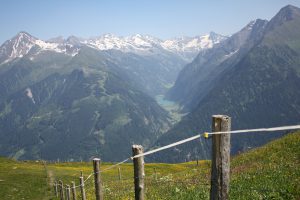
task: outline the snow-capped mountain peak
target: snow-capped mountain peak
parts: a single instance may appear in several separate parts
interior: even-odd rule
[[[14,59],[18,57],[22,57],[26,54],[27,54],[34,44],[36,38],[25,32],[21,32],[11,39],[7,41],[1,46],[0,51],[0,63],[5,62],[7,62]]]
[[[151,53],[149,54],[158,53],[161,51],[168,51],[171,53],[179,54],[181,56],[185,59],[190,60],[190,58],[196,55],[200,51],[204,49],[210,48],[214,45],[227,38],[227,37],[212,32],[203,36],[189,37],[183,37],[165,40],[161,40],[157,38],[148,35],[144,35],[138,34],[130,36],[124,37],[119,37],[115,35],[111,34],[106,34],[96,38],[92,38],[84,41],[85,44],[91,47],[95,48],[99,50],[105,50],[116,49],[125,52],[131,52],[140,54]],[[186,57],[188,53],[190,56]]]
[[[164,51],[180,56],[190,62],[199,51],[209,48],[223,40],[227,38],[226,37],[212,32],[202,36],[173,38],[175,39],[162,40],[152,36],[137,34],[131,36],[121,37],[111,34],[105,34],[100,36],[87,39],[84,39],[73,36],[71,36],[66,39],[59,37],[46,41],[38,39],[25,32],[21,32],[10,40],[6,41],[0,48],[0,64],[6,62],[13,60],[13,59],[22,57],[27,54],[35,45],[39,50],[36,55],[43,51],[50,51],[58,53],[62,53],[73,56],[77,54],[81,46],[85,45],[98,50],[110,50],[112,49],[127,52],[146,55],[149,54],[158,54]],[[35,59],[32,56],[31,59]]]
[[[35,37],[24,31],[19,32],[13,39],[16,39],[20,41],[22,40],[33,41],[36,39]]]
[[[198,52],[205,49],[210,48],[211,48],[216,44],[220,43],[223,40],[227,38],[227,37],[211,32],[211,33],[203,35],[204,36],[188,37],[183,37],[166,40],[162,42],[162,47],[167,50],[174,52]]]
[[[17,58],[20,58],[28,54],[31,49],[35,46],[39,49],[35,54],[36,55],[43,51],[51,51],[59,53],[64,53],[73,56],[77,54],[79,49],[75,47],[74,46],[71,42],[55,43],[57,42],[47,42],[36,38],[25,32],[21,32],[11,39],[6,41],[0,48],[0,64],[6,63]],[[33,57],[30,58],[33,59]]]

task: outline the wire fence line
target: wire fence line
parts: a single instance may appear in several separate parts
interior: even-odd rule
[[[102,172],[107,171],[118,166],[119,165],[120,165],[128,161],[130,158],[126,158],[126,159],[113,165],[102,170],[100,171]]]
[[[157,178],[154,174],[146,173],[150,175],[143,177],[145,181],[146,186],[152,187],[160,186],[167,187],[171,187],[177,184],[181,185],[178,187],[180,187],[188,183],[188,184],[197,183],[198,185],[207,186],[209,185],[208,180],[203,178],[204,177],[195,176],[197,173],[202,171],[197,165],[193,165],[193,168],[189,165],[185,165],[183,172],[182,169],[184,168],[179,168],[180,171],[172,171],[166,175],[160,175]],[[129,178],[123,178],[120,180],[104,180],[102,185],[103,189],[103,194],[111,197],[111,195],[116,196],[116,198],[120,198],[122,196],[130,195],[129,192],[133,192],[134,188],[131,184],[126,184],[133,181],[134,177],[136,179],[141,179],[141,177],[135,177],[133,176]],[[89,184],[84,184],[85,188],[86,196],[91,195],[91,190],[93,190],[93,185]],[[188,178],[184,179],[188,182],[187,183],[183,181],[179,180],[179,179],[184,172]],[[150,194],[154,189],[147,189],[146,192]],[[70,188],[76,188],[82,186],[79,185],[75,187],[70,186]],[[162,173],[159,168],[157,170],[158,174]],[[116,190],[121,193],[119,194],[114,193],[116,192],[112,192]],[[92,182],[90,178],[88,183]],[[65,185],[63,185],[64,190],[65,189]],[[59,183],[57,186],[61,186]]]
[[[254,132],[268,132],[272,131],[289,130],[300,129],[300,125],[294,125],[290,126],[285,126],[269,128],[250,129],[239,130],[222,132],[204,132],[203,134],[199,134],[173,143],[147,152],[131,157],[131,159],[137,158],[155,153],[169,148],[177,146],[181,144],[189,142],[197,139],[201,137],[202,136],[205,138],[209,138],[206,136],[210,135],[219,134],[239,133]]]
[[[130,157],[127,158],[122,161],[117,163],[98,172],[93,172],[90,174],[88,176],[84,181],[84,183],[88,181],[92,176],[98,173],[103,173],[101,172],[107,171],[116,167],[128,161],[128,160],[132,160],[140,157],[149,155],[160,151],[174,147],[200,138],[202,136],[207,139],[209,135],[225,134],[238,133],[243,133],[252,132],[250,133],[259,132],[271,132],[276,131],[293,130],[300,129],[300,125],[293,125],[289,126],[284,126],[267,128],[249,129],[238,130],[230,131],[210,132],[204,132],[203,134],[199,134],[179,141],[160,147],[156,149],[150,150],[146,152]],[[74,187],[69,187],[72,188],[77,188],[82,186],[84,185],[78,185]],[[68,187],[61,186],[66,189]],[[56,185],[60,186],[62,185],[58,184]]]
[[[266,128],[250,129],[237,130],[231,131],[212,132],[205,132],[204,134],[210,135],[219,134],[238,133],[255,132],[271,132],[276,131],[291,130],[300,129],[300,125],[292,125],[290,126],[284,126],[278,127]]]
[[[176,180],[170,180],[165,178],[169,176],[169,175],[173,176],[177,176],[181,174],[185,174],[191,172],[190,174],[196,173],[198,168],[185,166],[189,169],[187,169],[183,171],[174,172],[170,172],[168,175],[160,176],[159,176],[160,174],[159,169],[156,173],[156,176],[155,173],[153,173],[149,176],[145,177],[143,177],[143,179],[148,180],[152,180],[156,183],[171,182],[176,182]],[[91,172],[84,181],[83,184],[75,185],[75,187],[71,186],[70,185],[71,190],[73,187],[74,189],[78,188],[82,186],[86,186],[92,182],[90,181],[89,183],[88,180],[92,180],[91,177],[97,173]],[[105,182],[115,182],[126,181],[136,179],[141,177],[136,177],[132,176],[132,177],[123,178],[114,180],[105,180]],[[111,166],[104,169],[99,172],[101,173],[124,163],[130,159],[131,158],[128,158],[123,161]],[[66,189],[69,188],[65,186],[58,183],[57,186],[61,186],[64,188],[62,189]]]
[[[84,181],[83,183],[86,183],[93,175],[104,172],[105,171],[107,171],[116,167],[128,161],[129,159],[130,161],[130,157],[128,157],[128,158],[111,166],[99,171],[100,172],[94,172],[90,173]],[[77,188],[82,186],[84,185],[81,184],[77,185],[73,186],[75,187],[69,187],[72,188]],[[65,189],[68,188],[63,186],[64,190]],[[57,184],[57,186],[62,186],[59,184]],[[85,184],[84,186],[86,186]]]
[[[173,177],[173,176],[177,175],[184,174],[188,173],[188,175],[193,176],[185,180],[193,180],[195,179],[193,175],[195,175],[196,172],[199,172],[199,169],[195,168],[188,168],[183,171],[177,172],[173,172],[163,176],[155,177],[155,174],[153,174],[149,176],[141,178],[142,177],[136,177],[132,176],[132,177],[123,178],[120,180],[107,180],[103,182],[108,183],[117,182],[121,184],[122,184],[122,181],[127,181],[135,179],[143,179],[149,184],[156,185],[154,184],[167,183],[186,183],[184,182],[179,180]],[[84,184],[82,185],[78,185],[74,187],[70,186],[70,189],[74,188],[75,189],[81,186],[85,186],[84,187],[91,184]],[[198,180],[197,185],[198,183],[201,185],[209,185],[208,183],[204,183]],[[66,189],[65,185],[62,185],[58,183],[57,186],[62,186],[63,189]],[[88,187],[86,190],[86,191],[91,189],[94,187]],[[84,182],[88,181],[90,179],[86,179]],[[91,183],[91,180],[90,182],[87,183]]]

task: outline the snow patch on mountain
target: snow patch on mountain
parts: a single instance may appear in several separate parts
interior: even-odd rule
[[[203,36],[197,37],[185,37],[166,40],[165,41],[149,36],[143,36],[139,34],[133,36],[125,37],[119,37],[110,34],[106,34],[98,38],[86,40],[84,43],[90,46],[98,48],[100,50],[118,49],[124,51],[137,50],[137,49],[142,51],[157,48],[161,48],[172,52],[181,51],[181,52],[186,51],[197,51],[206,48],[211,48],[215,44],[219,43],[221,41],[227,37],[225,37],[220,35],[217,39],[212,39],[209,34]]]
[[[258,20],[254,20],[250,22],[246,27],[248,30],[252,30],[253,26],[256,22]]]
[[[53,51],[59,53],[66,53],[66,49],[65,46],[61,45],[57,43],[52,43],[46,42],[42,40],[37,40],[36,39],[35,44],[41,48],[41,50],[46,51]]]
[[[238,48],[237,50],[233,51],[223,57],[227,58],[226,59],[237,53],[239,50]]]
[[[77,55],[79,51],[79,48],[74,46],[75,45],[64,43],[66,44],[54,43],[50,42],[46,42],[42,40],[36,40],[35,43],[37,45],[43,50],[46,51],[53,51],[59,53],[63,53],[68,55],[73,56]]]
[[[157,39],[150,36],[143,36],[139,34],[137,34],[133,36],[123,37],[119,37],[112,34],[106,34],[104,35],[99,37],[86,40],[83,43],[91,47],[95,48],[99,50],[108,50],[115,49],[120,50],[125,52],[129,52],[148,51],[149,49],[153,49],[154,47],[158,45],[156,44],[161,41]]]
[[[24,91],[26,92],[26,96],[31,100],[34,105],[35,103],[35,102],[32,92],[30,88],[28,88]]]

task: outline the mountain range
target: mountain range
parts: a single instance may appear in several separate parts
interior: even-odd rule
[[[176,54],[186,61],[191,61],[202,49],[212,48],[212,46],[219,43],[227,37],[212,32],[203,36],[189,37],[185,37],[163,40],[147,35],[144,36],[139,34],[125,37],[119,37],[112,34],[107,34],[97,37],[86,39],[80,38],[75,36],[71,36],[66,39],[59,37],[53,38],[46,41],[41,40],[25,32],[21,32],[13,38],[5,42],[0,49],[0,63],[5,63],[19,57],[22,57],[28,53],[33,46],[39,46],[41,51],[51,51],[59,53],[63,53],[74,56],[77,54],[81,46],[87,46],[101,51],[108,50],[119,50],[123,52],[134,53],[144,55],[158,54],[162,51],[167,51]]]
[[[270,21],[258,19],[250,23],[240,31],[212,48],[200,53],[196,58],[181,71],[174,86],[169,92],[167,97],[181,104],[188,113],[180,122],[157,141],[156,145],[159,146],[209,130],[211,125],[211,116],[215,114],[225,114],[232,117],[232,129],[243,129],[265,127],[272,127],[299,124],[300,120],[300,94],[299,90],[300,80],[300,8],[289,5],[281,9]],[[175,162],[194,159],[198,156],[204,158],[210,158],[210,142],[202,138],[199,141],[170,150],[154,156],[156,160],[161,161],[167,160],[171,162]],[[231,150],[233,154],[258,146],[283,134],[282,132],[269,134],[247,134],[233,135]]]
[[[56,38],[45,41],[39,39],[25,32],[21,32],[3,44],[0,49],[0,154],[20,159],[42,159],[54,160],[59,159],[86,160],[95,155],[100,155],[103,160],[118,160],[130,153],[130,145],[136,143],[149,147],[158,137],[170,128],[170,118],[167,112],[158,105],[153,97],[166,91],[168,86],[174,82],[178,72],[198,51],[211,47],[226,38],[214,33],[200,37],[188,38],[188,37],[164,41],[148,36],[137,35],[129,37],[118,37],[111,35],[105,35],[91,39],[83,39],[72,36],[66,39]]]
[[[0,48],[0,63],[4,64],[18,58],[21,58],[26,55],[30,55],[29,59],[34,60],[37,55],[49,52],[75,57],[82,48],[91,48],[106,54],[107,57],[111,57],[111,61],[118,65],[122,65],[129,76],[141,85],[141,89],[153,97],[157,95],[165,93],[168,87],[173,84],[179,72],[185,64],[189,62],[201,51],[205,49],[210,48],[214,45],[227,38],[213,32],[204,36],[190,37],[184,37],[166,40],[162,40],[148,35],[144,36],[138,34],[133,36],[123,37],[118,37],[111,34],[108,34],[88,39],[84,39],[73,36],[71,36],[66,39],[59,37],[44,41],[37,38],[25,32],[21,32],[13,38],[5,42]]]
[[[258,19],[251,22],[235,34],[227,37],[212,32],[204,36],[186,37],[164,40],[149,36],[138,35],[123,37],[108,34],[87,39],[71,36],[66,39],[59,37],[44,41],[22,31],[0,47],[0,151],[2,155],[20,159],[48,159],[87,160],[96,155],[107,161],[118,161],[130,155],[130,145],[141,144],[147,149],[165,145],[211,129],[211,115],[216,114],[225,114],[232,117],[232,129],[254,128],[298,124],[300,120],[300,93],[298,88],[300,84],[300,9],[290,5],[281,9],[270,21]],[[145,158],[152,161],[167,162],[185,161],[197,158],[209,159],[210,155],[210,140],[201,139]],[[285,133],[265,134],[233,135],[232,140],[232,153],[249,150]],[[171,114],[157,103],[154,98],[163,95],[167,101],[175,102],[182,120],[175,124]]]

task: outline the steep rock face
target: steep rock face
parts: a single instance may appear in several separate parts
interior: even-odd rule
[[[158,140],[157,145],[159,146],[206,131],[211,130],[211,116],[214,114],[225,114],[232,117],[232,129],[242,129],[299,124],[300,116],[300,93],[298,88],[300,84],[300,62],[299,57],[300,53],[299,42],[300,36],[299,32],[300,24],[300,9],[294,7],[288,6],[280,10],[280,11],[265,27],[263,34],[258,41],[242,58],[238,58],[237,62],[223,70],[216,80],[214,85],[207,91],[205,96],[201,99],[193,111],[188,115],[174,128]],[[166,158],[165,154],[168,153],[168,161],[175,161],[189,159],[195,159],[196,155],[206,158],[210,156],[210,147],[211,141],[201,138],[199,142],[190,143],[157,155],[152,158],[161,161]],[[262,144],[282,134],[283,133],[259,134],[247,134],[241,134],[233,135],[231,149],[233,154]]]
[[[1,86],[0,115],[0,149],[1,155],[9,156],[21,159],[47,159],[51,160],[62,159],[76,160],[87,159],[93,156],[100,156],[105,160],[116,161],[128,156],[130,152],[130,146],[135,143],[143,144],[146,148],[165,131],[169,128],[168,115],[154,100],[135,87],[133,81],[123,73],[123,68],[108,60],[104,54],[91,48],[85,47],[80,50],[76,56],[70,56],[53,52],[43,52],[30,59],[35,53],[34,49],[27,55],[12,62],[2,65],[0,74]]]

